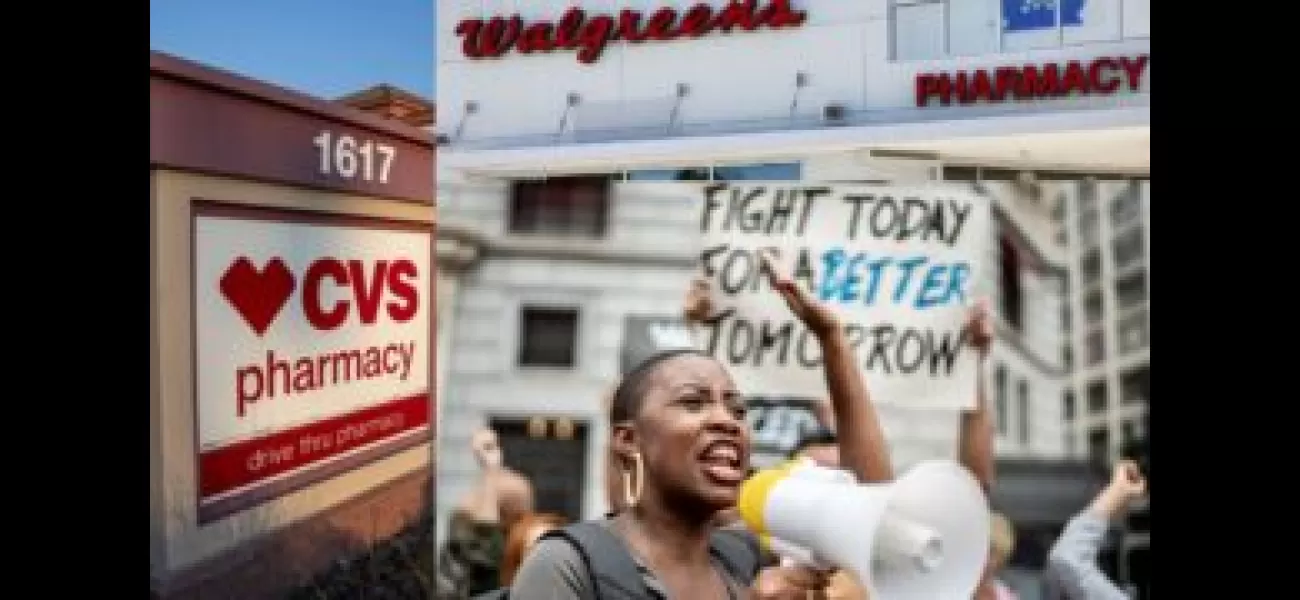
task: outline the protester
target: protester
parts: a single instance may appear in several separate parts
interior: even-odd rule
[[[996,576],[1010,559],[1015,547],[1015,532],[1010,520],[1000,513],[992,512],[990,516],[990,547],[982,581],[974,596],[976,600],[1016,600],[1017,596],[1007,584]]]
[[[614,451],[612,443],[607,443],[604,462],[604,487],[607,510],[607,515],[613,515],[624,508],[621,478],[621,471],[618,464],[618,457]],[[618,388],[611,388],[602,399],[603,414],[608,418],[612,409],[614,395]]]
[[[975,303],[967,327],[967,334],[972,347],[976,349],[980,364],[977,373],[975,407],[961,414],[958,449],[960,463],[972,473],[986,495],[991,495],[995,479],[994,426],[985,391],[986,385],[984,364],[990,351],[994,335],[991,319],[986,300],[980,299]],[[981,580],[973,596],[974,600],[1014,600],[1017,596],[997,575],[1009,559],[1014,543],[1014,531],[1010,521],[1001,513],[990,513],[991,530],[989,554]]]
[[[1050,594],[1058,599],[1073,600],[1128,600],[1132,597],[1110,580],[1097,564],[1097,556],[1110,522],[1120,516],[1130,504],[1146,494],[1147,483],[1136,462],[1124,460],[1116,464],[1111,481],[1086,509],[1069,522],[1049,552],[1047,572],[1047,580],[1054,591]]]
[[[511,586],[523,559],[545,533],[564,526],[568,520],[560,514],[544,513],[530,513],[518,519],[508,531],[505,542],[503,557],[500,568],[501,586]]]
[[[518,519],[532,510],[533,490],[527,479],[503,465],[501,452],[495,432],[485,428],[475,432],[471,438],[471,446],[480,470],[478,481],[452,512],[449,519],[447,538],[439,558],[435,595],[441,600],[462,600],[498,588],[505,533]]]
[[[611,448],[619,460],[622,510],[597,524],[616,539],[636,564],[641,581],[620,581],[620,587],[643,588],[659,598],[803,598],[826,587],[827,574],[805,567],[768,567],[754,574],[730,570],[710,551],[719,532],[718,513],[734,507],[742,481],[748,475],[749,431],[744,419],[744,400],[721,363],[697,350],[679,349],[652,356],[625,377],[614,393],[610,409]],[[846,440],[840,451],[849,470],[864,480],[890,480],[892,471],[884,441],[853,352],[834,313],[817,302],[766,254],[763,260],[770,284],[821,343],[829,392]],[[512,599],[595,598],[598,584],[571,539],[545,539],[526,557],[510,591]],[[758,565],[757,545],[751,534],[732,530],[727,532],[745,536],[752,553],[750,564]]]

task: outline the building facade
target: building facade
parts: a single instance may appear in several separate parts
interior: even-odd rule
[[[1053,206],[1075,202],[1084,175],[1111,180],[1148,174],[1150,79],[1148,1],[1135,0],[1063,2],[909,0],[756,2],[633,0],[624,2],[439,2],[438,69],[439,88],[439,223],[470,231],[481,244],[481,260],[460,279],[441,413],[440,496],[463,494],[475,473],[467,436],[480,423],[498,426],[509,455],[537,457],[526,469],[538,485],[539,502],[574,516],[595,516],[605,507],[599,486],[605,433],[600,400],[618,378],[618,349],[626,316],[677,314],[694,263],[693,207],[665,198],[621,192],[610,181],[699,180],[978,181],[995,204],[996,234],[989,239],[986,276],[977,286],[996,306],[998,335],[986,384],[997,414],[999,456],[1048,462],[1070,456],[1065,397],[1078,378],[1067,371],[1060,307],[1073,292],[1071,245],[1061,243]],[[886,426],[900,467],[923,457],[954,455],[958,415],[885,413]]]
[[[1150,373],[1150,179],[1122,181],[1082,181],[1077,202],[1065,202],[1056,208],[1067,256],[1072,265],[1061,317],[1067,336],[1063,352],[1072,369],[1063,402],[1066,424],[1066,449],[1071,455],[1085,455],[1096,462],[1107,463],[1148,437]]]
[[[1061,319],[1067,336],[1063,352],[1071,371],[1062,400],[1065,419],[1066,450],[1072,456],[1086,457],[1093,465],[1108,464],[1120,457],[1135,458],[1149,473],[1150,359],[1150,179],[1120,181],[1086,180],[1080,183],[1077,202],[1063,202],[1055,210],[1070,267]],[[1138,506],[1128,517],[1114,552],[1113,568],[1119,577],[1136,585],[1142,597],[1149,597],[1150,505]]]

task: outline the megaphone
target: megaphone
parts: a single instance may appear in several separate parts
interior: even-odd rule
[[[862,484],[816,472],[826,469],[796,462],[756,473],[743,484],[737,508],[747,526],[773,549],[792,557],[801,549],[807,553],[800,560],[831,565],[851,571],[873,600],[969,600],[980,581],[988,555],[990,532],[988,503],[980,486],[968,470],[953,461],[935,460],[918,464],[892,483]]]
[[[779,557],[782,565],[806,566],[825,571],[835,569],[834,565],[818,557],[808,549],[767,534],[759,534],[759,539],[762,546]],[[805,457],[785,463],[785,468],[789,476],[832,483],[852,484],[857,481],[852,474],[844,470],[821,467],[811,458]]]

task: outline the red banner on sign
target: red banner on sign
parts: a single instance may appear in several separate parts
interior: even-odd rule
[[[202,453],[199,460],[200,494],[206,498],[255,483],[367,447],[428,425],[430,421],[430,398],[426,392],[413,396],[370,407],[344,415],[277,432],[258,438],[242,441]]]

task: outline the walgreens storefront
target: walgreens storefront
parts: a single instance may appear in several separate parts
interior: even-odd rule
[[[680,278],[691,270],[692,221],[644,200],[619,197],[608,181],[666,179],[910,181],[981,178],[1002,189],[999,239],[989,240],[991,260],[1013,247],[1016,306],[994,352],[1013,383],[1025,381],[1028,401],[1007,403],[1010,423],[1026,420],[1026,437],[1009,427],[997,445],[1005,457],[1066,460],[1061,395],[1072,384],[1061,361],[1060,291],[1052,291],[1069,256],[1056,245],[1051,203],[1078,195],[1069,181],[1083,176],[1146,177],[1149,171],[1150,77],[1149,0],[1095,0],[1051,3],[998,0],[868,0],[488,2],[438,4],[439,221],[474,231],[483,245],[482,258],[460,289],[443,412],[440,496],[456,497],[474,478],[467,437],[472,424],[504,420],[577,422],[586,447],[564,476],[539,484],[539,492],[590,517],[605,507],[599,484],[605,430],[598,401],[616,378],[623,323],[630,317],[655,318],[681,300]],[[957,415],[917,423],[891,414],[901,462],[952,451]],[[546,349],[530,346],[540,330],[548,332]],[[994,278],[986,286],[997,295],[1002,285]]]

